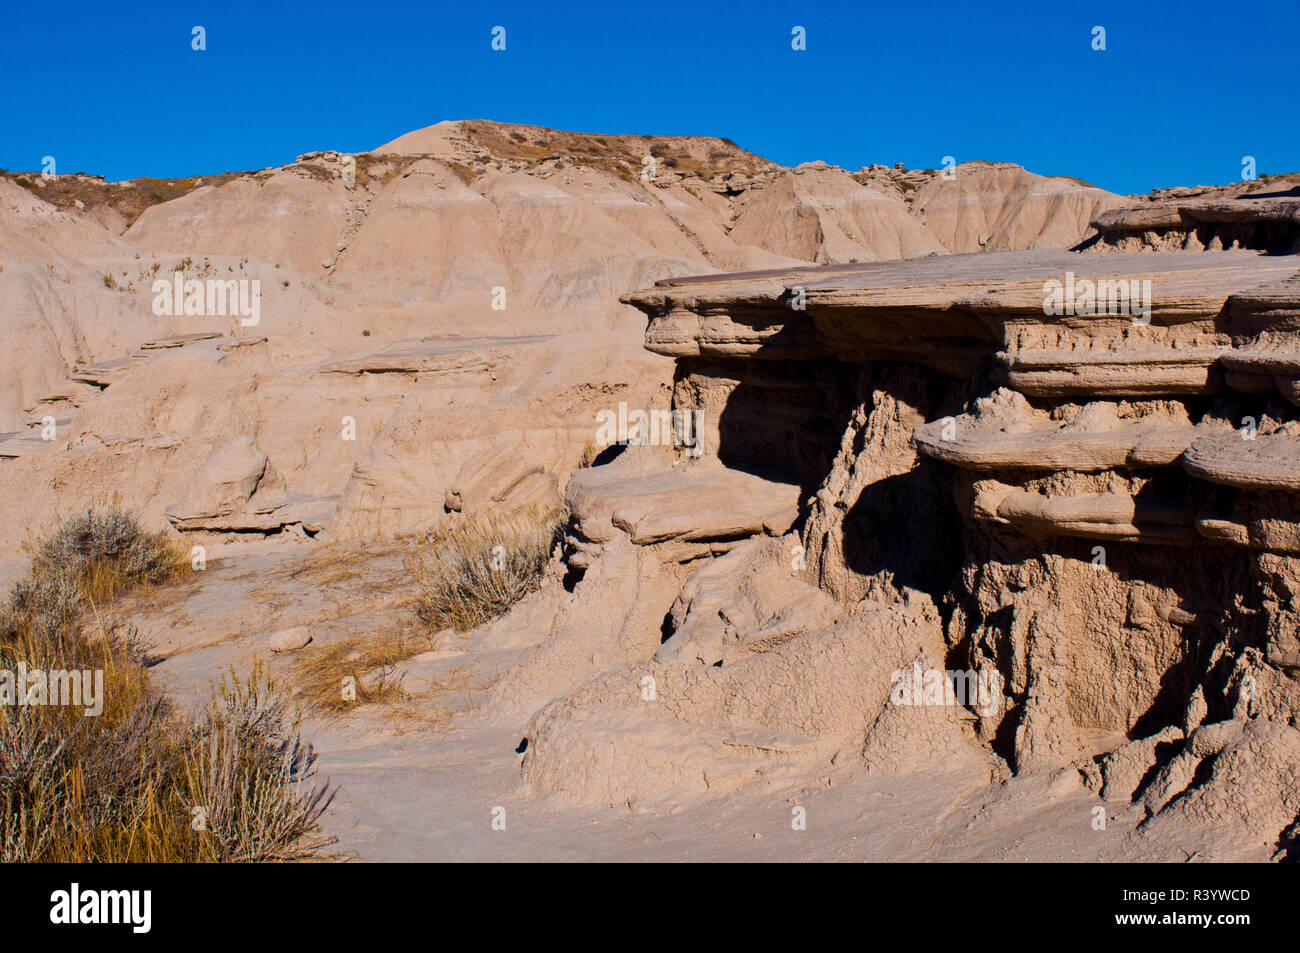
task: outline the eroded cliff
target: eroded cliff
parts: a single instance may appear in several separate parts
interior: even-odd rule
[[[911,773],[954,762],[987,766],[991,782],[1038,773],[1072,778],[1107,802],[1135,805],[1133,839],[1191,824],[1212,856],[1275,856],[1293,850],[1300,807],[1300,640],[1295,592],[1300,584],[1300,259],[1296,259],[1296,196],[1226,199],[1210,210],[1177,204],[1101,215],[1080,252],[1030,251],[667,280],[624,299],[647,314],[646,348],[676,360],[672,409],[699,419],[703,453],[637,444],[606,466],[576,472],[568,483],[575,596],[614,559],[655,583],[643,630],[533,719],[523,773],[535,790],[612,803],[654,801],[841,769]],[[1084,254],[1099,247],[1125,251],[1138,225],[1154,235],[1143,254]]]

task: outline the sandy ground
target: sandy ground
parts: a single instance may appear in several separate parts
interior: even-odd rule
[[[1148,854],[1130,838],[1138,808],[1108,806],[1107,828],[1096,830],[1097,800],[1070,771],[1052,778],[992,780],[987,770],[931,768],[900,780],[844,769],[808,783],[772,782],[771,786],[652,811],[581,807],[557,798],[532,796],[520,783],[522,719],[497,712],[489,680],[530,650],[487,645],[476,635],[415,657],[403,666],[410,696],[396,703],[367,705],[341,715],[309,713],[305,730],[320,754],[320,771],[339,789],[325,824],[342,855],[362,861],[980,861],[1036,861],[1134,859]],[[206,570],[178,586],[153,591],[121,606],[167,658],[153,669],[178,700],[199,699],[224,672],[244,673],[259,659],[282,676],[289,661],[266,648],[270,632],[292,625],[310,625],[317,646],[413,626],[399,548],[352,547],[321,553],[305,545],[261,546],[218,552]],[[429,678],[452,671],[473,673],[455,688],[429,691]],[[1184,861],[1195,849],[1168,844],[1161,859]]]
[[[634,814],[626,810],[583,810],[520,795],[513,736],[470,724],[452,731],[374,744],[328,732],[317,736],[331,779],[341,786],[329,828],[358,859],[380,861],[855,861],[1098,860],[1115,851],[1123,837],[1118,828],[1096,833],[1088,827],[1093,799],[1081,788],[1031,811],[1019,804],[1029,792],[1011,787],[995,805],[984,803],[985,778],[929,772],[902,780],[848,776],[820,786],[735,795],[666,812]],[[804,808],[807,829],[793,829],[796,806]],[[505,830],[493,830],[494,809],[504,808]]]

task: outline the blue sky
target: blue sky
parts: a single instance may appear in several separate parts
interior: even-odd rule
[[[58,172],[87,171],[113,178],[206,174],[279,165],[311,149],[362,151],[441,119],[486,118],[582,131],[717,135],[786,165],[819,158],[850,169],[875,162],[937,168],[945,157],[1014,161],[1043,174],[1071,174],[1118,192],[1144,192],[1156,186],[1227,182],[1241,177],[1243,156],[1255,156],[1259,173],[1300,171],[1294,42],[1300,31],[1300,3],[1120,2],[748,2],[474,2],[174,2],[9,4],[0,37],[0,168],[40,169],[43,156],[54,155]],[[791,28],[806,27],[807,51],[791,50]],[[207,51],[191,50],[191,27],[206,28]],[[506,27],[506,52],[491,51],[491,29]],[[1093,26],[1106,28],[1106,51],[1091,50]]]

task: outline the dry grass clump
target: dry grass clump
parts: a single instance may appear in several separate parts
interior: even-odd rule
[[[457,176],[465,185],[471,185],[477,176],[475,170],[469,166],[451,159],[444,159],[443,161]]]
[[[289,675],[298,697],[313,706],[335,712],[349,710],[361,704],[392,702],[405,696],[398,664],[417,654],[437,647],[436,640],[426,634],[413,638],[404,634],[394,638],[356,639],[310,646],[295,659]],[[351,698],[344,694],[345,678],[353,689]]]
[[[407,573],[416,582],[415,613],[421,625],[400,632],[314,644],[296,654],[287,676],[297,698],[314,708],[339,714],[366,704],[395,703],[412,697],[403,685],[404,672],[400,664],[415,656],[441,647],[441,633],[449,629],[464,633],[501,615],[538,587],[556,544],[562,539],[567,513],[562,510],[531,510],[517,515],[459,522],[428,537],[404,562]],[[446,692],[461,691],[470,696],[468,671],[433,680],[422,697],[434,699]],[[324,554],[309,567],[313,577],[348,562],[342,552]],[[437,706],[424,710],[424,716],[443,722],[449,714]]]
[[[435,632],[405,633],[397,638],[375,636],[307,647],[295,660],[288,677],[294,686],[294,696],[317,709],[337,714],[374,704],[391,706],[388,715],[416,721],[423,727],[441,728],[451,723],[452,710],[445,703],[449,695],[461,694],[468,705],[472,703],[471,671],[467,668],[456,668],[430,680],[421,692],[410,693],[404,683],[406,673],[400,664],[418,654],[440,648],[441,640]],[[399,707],[397,703],[423,699],[422,705]],[[346,678],[353,689],[346,695],[343,690]]]
[[[190,807],[191,819],[203,818],[197,842],[210,859],[230,862],[306,860],[335,840],[319,834],[319,823],[335,794],[328,784],[316,782],[316,753],[301,737],[299,713],[289,711],[287,696],[257,667],[243,683],[232,677],[230,684],[224,680],[183,746],[184,778],[182,803]]]
[[[52,638],[74,630],[83,611],[110,601],[127,589],[141,585],[155,585],[190,573],[184,550],[162,533],[146,533],[134,516],[114,505],[90,508],[87,512],[63,522],[53,533],[34,546],[29,574],[15,585],[4,608],[2,632],[24,627],[35,629]]]
[[[577,466],[578,469],[584,469],[592,467],[604,448],[600,447],[593,440],[589,439],[585,442],[582,454]]]
[[[95,700],[83,695],[79,704],[15,704],[24,687],[12,677],[8,697],[0,690],[0,861],[117,862],[284,860],[311,856],[327,843],[316,833],[331,792],[314,780],[314,758],[277,687],[258,670],[245,683],[223,684],[197,718],[176,711],[149,679],[147,649],[135,627],[97,625],[95,605],[135,585],[162,583],[186,572],[185,564],[163,535],[145,533],[131,515],[112,507],[70,519],[35,547],[30,571],[0,607],[0,670],[73,674],[89,673]]]
[[[287,714],[285,696],[258,671],[245,682],[225,682],[194,721],[182,717],[136,670],[124,666],[105,676],[106,709],[97,717],[83,717],[81,710],[53,706],[0,709],[0,862],[230,862],[306,860],[334,841],[319,834],[319,822],[332,799],[333,789],[315,779],[315,753],[301,738],[297,717]]]
[[[426,540],[406,564],[419,589],[416,605],[417,618],[432,632],[448,628],[464,633],[498,617],[539,586],[546,566],[557,544],[562,540],[567,514],[562,510],[534,510],[506,517],[493,515],[474,521],[459,522]]]

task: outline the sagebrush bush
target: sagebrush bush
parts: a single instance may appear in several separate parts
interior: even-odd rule
[[[223,861],[303,860],[334,841],[319,835],[319,822],[334,797],[329,785],[316,782],[316,753],[301,737],[299,715],[289,711],[287,697],[257,670],[244,681],[224,682],[202,716],[184,752],[186,800],[192,810],[201,809],[210,849]]]
[[[38,546],[34,563],[57,567],[87,576],[103,563],[111,561],[119,577],[135,582],[158,582],[175,572],[178,560],[176,548],[169,543],[165,532],[147,533],[132,514],[115,506],[92,508],[84,514],[65,521]]]
[[[57,529],[35,546],[28,575],[17,583],[9,596],[5,620],[10,630],[20,625],[35,626],[53,638],[72,631],[80,614],[90,606],[109,601],[128,588],[143,584],[156,584],[187,573],[190,568],[181,549],[164,532],[152,533],[145,531],[134,516],[116,506],[93,507],[85,513],[61,523]]]
[[[148,647],[133,626],[104,626],[95,607],[134,585],[163,583],[189,569],[164,534],[147,534],[130,514],[113,508],[92,511],[66,522],[34,548],[31,568],[0,609],[0,670],[88,670],[102,673],[102,712],[88,718],[82,707],[0,704],[0,861],[222,861],[298,859],[312,855],[329,842],[318,835],[319,820],[331,800],[330,789],[314,780],[314,757],[277,686],[258,669],[244,682],[224,682],[197,717],[177,711],[150,681]]]
[[[419,588],[416,609],[418,619],[433,632],[448,628],[464,633],[501,615],[540,585],[543,573],[557,544],[562,540],[567,514],[564,510],[533,510],[505,517],[489,516],[473,521],[460,522],[426,540],[406,564]]]

